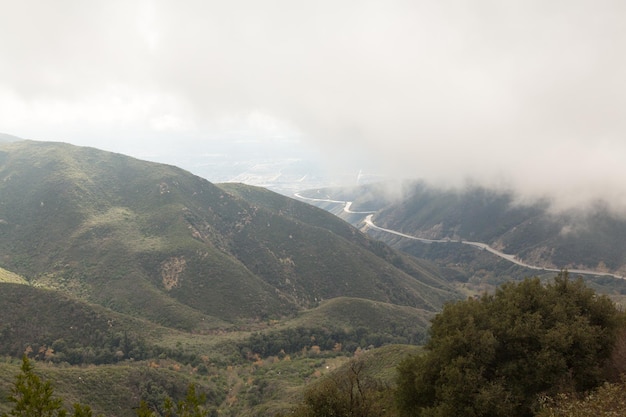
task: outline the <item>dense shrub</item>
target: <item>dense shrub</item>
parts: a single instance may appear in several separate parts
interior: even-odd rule
[[[604,366],[610,357],[615,343],[621,315],[610,300],[603,296],[598,296],[580,280],[570,281],[566,272],[562,273],[549,285],[543,286],[538,279],[528,279],[518,284],[513,283],[505,284],[494,294],[447,305],[433,321],[425,355],[407,359],[400,365],[397,397],[403,413],[408,416],[531,416],[538,409],[538,395],[554,395],[561,392],[583,392],[602,384],[607,377]]]

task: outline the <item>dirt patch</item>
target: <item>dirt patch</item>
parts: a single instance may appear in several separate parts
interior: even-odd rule
[[[172,289],[180,286],[181,278],[182,274],[186,267],[186,262],[185,257],[182,256],[178,257],[173,257],[161,263],[161,271],[162,281],[165,288],[168,291]]]

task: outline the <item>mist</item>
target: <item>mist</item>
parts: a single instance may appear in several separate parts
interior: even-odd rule
[[[436,185],[459,187],[469,182],[516,191],[523,198],[550,197],[557,208],[568,208],[604,199],[617,211],[626,209],[626,165],[621,161],[626,152],[626,55],[625,3],[618,1],[443,1],[439,2],[323,0],[315,2],[271,1],[116,1],[88,3],[68,0],[51,2],[1,0],[4,12],[0,18],[0,131],[29,139],[66,141],[165,162],[184,148],[193,153],[211,152],[222,143],[249,140],[283,143],[287,149],[297,143],[320,156],[327,169],[363,171],[386,178],[420,178]]]

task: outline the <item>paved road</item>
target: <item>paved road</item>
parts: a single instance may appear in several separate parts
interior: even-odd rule
[[[549,272],[560,272],[560,269],[553,268],[549,268],[528,264],[520,260],[514,255],[505,253],[497,250],[482,242],[467,241],[463,240],[459,241],[455,241],[450,239],[443,239],[437,240],[420,238],[389,229],[380,227],[374,224],[372,220],[373,215],[369,214],[364,220],[367,226],[377,230],[393,234],[406,238],[416,240],[427,243],[441,243],[460,242],[460,243],[476,247],[482,250],[486,250],[493,254],[517,265],[531,269]],[[568,272],[575,274],[609,276],[620,279],[624,279],[624,276],[610,273],[590,270],[574,269],[568,269]]]
[[[430,239],[420,238],[402,233],[394,230],[383,228],[374,224],[372,219],[374,212],[357,212],[349,210],[353,202],[327,199],[320,199],[305,197],[297,193],[294,195],[301,199],[305,200],[323,202],[328,202],[340,204],[344,204],[343,210],[348,213],[357,214],[368,214],[364,219],[365,224],[370,228],[399,236],[405,238],[419,241],[427,243],[448,243],[455,242],[473,246],[491,253],[508,261],[520,266],[535,270],[550,272],[560,272],[560,269],[552,268],[547,268],[528,264],[520,260],[514,255],[505,253],[497,250],[484,243],[471,241],[444,239]],[[589,270],[575,269],[568,269],[569,273],[577,274],[603,276],[610,276],[619,279],[624,279],[624,276],[605,272]]]
[[[353,211],[350,209],[353,202],[351,201],[335,200],[329,199],[317,198],[305,197],[298,193],[293,194],[298,198],[304,200],[319,202],[327,202],[340,204],[344,204],[343,211],[352,214],[372,214],[376,212],[372,211]]]

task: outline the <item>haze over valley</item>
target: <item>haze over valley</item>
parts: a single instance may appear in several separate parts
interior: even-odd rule
[[[167,0],[116,1],[83,7],[74,4],[63,13],[53,4],[29,0],[7,4],[0,22],[0,56],[5,63],[0,70],[0,131],[28,139],[59,141],[91,146],[190,169],[207,164],[195,156],[218,154],[238,143],[255,142],[274,150],[301,147],[331,173],[363,170],[384,177],[423,179],[439,186],[463,186],[466,182],[518,191],[522,197],[552,197],[558,207],[568,208],[602,198],[620,210],[625,205],[624,118],[626,88],[621,80],[626,68],[626,37],[621,19],[625,6],[621,2],[576,0],[565,5],[531,1],[461,3],[451,0],[434,4],[396,1],[364,4],[354,1],[304,3],[279,1],[264,5],[249,1],[174,4]],[[200,174],[221,182],[208,169]]]
[[[40,400],[50,416],[229,417],[575,417],[579,415],[623,415],[626,402],[626,163],[626,25],[626,3],[618,1],[473,1],[235,0],[231,1],[113,0],[107,2],[0,0],[0,323],[0,416],[40,416],[42,408],[24,410]]]

